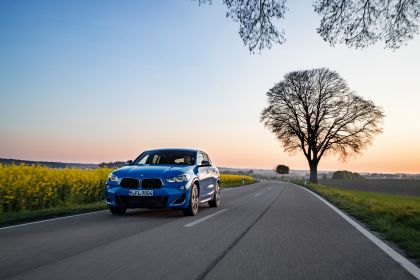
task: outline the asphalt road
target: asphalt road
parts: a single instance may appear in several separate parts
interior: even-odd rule
[[[312,194],[292,184],[267,181],[239,188],[222,191],[222,206],[218,208],[209,208],[203,205],[197,217],[183,217],[181,212],[170,210],[134,210],[123,216],[114,216],[105,211],[17,227],[0,229],[0,279],[175,279],[414,279],[409,273],[341,217]]]

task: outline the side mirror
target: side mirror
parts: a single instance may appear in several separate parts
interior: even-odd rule
[[[208,161],[203,160],[201,164],[201,165],[198,166],[200,167],[204,167],[211,166],[210,162]]]
[[[129,160],[125,162],[125,166],[129,166],[132,165],[133,161],[131,160]]]

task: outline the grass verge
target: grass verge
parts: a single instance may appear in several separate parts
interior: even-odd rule
[[[368,226],[371,230],[379,232],[383,234],[384,238],[396,244],[411,258],[420,266],[420,197],[404,196],[351,190],[339,189],[318,184],[310,184],[306,187],[326,198],[331,203],[344,210],[351,215]],[[297,184],[304,186],[303,181],[296,181]]]
[[[40,210],[27,211],[27,210],[22,211],[18,212],[10,212],[0,215],[0,227],[8,226],[17,224],[25,222],[31,222],[46,219],[59,217],[90,212],[100,210],[107,209],[103,200],[98,202],[91,203],[80,205],[71,205],[51,208]]]

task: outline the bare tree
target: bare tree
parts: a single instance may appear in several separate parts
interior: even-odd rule
[[[286,10],[285,3],[286,0],[223,0],[223,2],[227,8],[226,16],[239,23],[239,33],[245,45],[249,48],[250,52],[260,51],[266,48],[270,49],[273,43],[283,44],[285,42],[284,31],[279,29],[273,24],[273,20],[283,19]],[[201,4],[206,3],[210,4],[213,0],[197,0]]]
[[[382,108],[375,105],[372,101],[366,100],[352,92],[345,81],[341,78],[337,72],[324,68],[310,70],[291,72],[285,75],[283,79],[267,92],[268,100],[268,106],[261,112],[261,120],[276,136],[283,146],[285,151],[292,153],[301,150],[307,159],[310,169],[310,181],[317,183],[317,171],[318,165],[323,156],[329,153],[338,154],[343,161],[349,156],[358,154],[372,142],[374,135],[382,132],[381,124],[384,116]]]
[[[380,41],[384,41],[386,47],[397,49],[415,36],[418,32],[420,13],[420,0],[316,0],[314,4],[315,11],[322,16],[321,23],[317,31],[323,39],[333,46],[337,43],[343,43],[351,47],[362,48]],[[287,9],[285,4],[286,0],[222,0],[227,8],[226,15],[240,24],[239,33],[245,45],[253,52],[272,47],[273,43],[283,44],[285,41],[284,30],[277,28],[273,21],[283,19]],[[213,2],[211,0],[195,0],[201,4]]]
[[[363,48],[380,40],[385,42],[386,47],[394,49],[398,48],[408,40],[413,38],[414,34],[418,34],[418,29],[420,13],[420,0],[318,0],[314,6],[316,12],[322,16],[320,27],[317,30],[323,39],[333,45],[339,42],[357,48]]]

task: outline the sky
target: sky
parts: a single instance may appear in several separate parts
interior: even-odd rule
[[[362,50],[355,50],[342,45],[331,47],[315,32],[321,18],[313,11],[312,1],[288,1],[288,10],[284,19],[275,23],[285,30],[287,42],[255,54],[250,53],[238,34],[238,24],[225,17],[226,11],[220,0],[214,0],[212,5],[202,5],[190,0],[110,1],[25,1],[1,0],[0,5],[0,157],[35,160],[94,163],[133,159],[145,149],[175,147],[199,148],[206,151],[217,165],[227,167],[256,168],[272,168],[278,164],[286,164],[292,169],[309,169],[302,153],[286,154],[273,134],[260,122],[260,113],[267,103],[266,93],[290,71],[327,67],[338,72],[355,92],[384,109],[386,116],[383,125],[384,130],[362,154],[343,162],[334,156],[325,157],[320,161],[319,170],[348,170],[361,172],[420,173],[420,36],[416,37],[398,50],[394,51],[387,49],[380,43]]]

